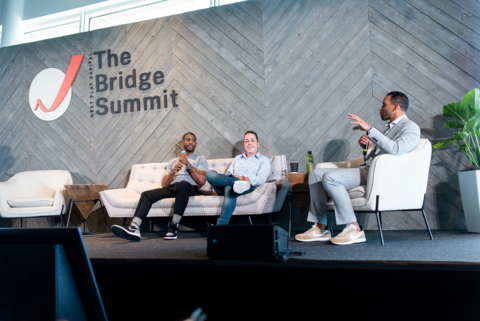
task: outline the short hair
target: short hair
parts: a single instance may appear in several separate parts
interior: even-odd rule
[[[388,92],[387,96],[392,96],[390,97],[390,101],[393,105],[394,104],[398,103],[401,109],[405,112],[406,112],[409,106],[409,100],[407,96],[403,93],[398,91],[393,91],[389,93]]]
[[[248,134],[254,134],[256,137],[257,143],[258,141],[258,136],[256,132],[252,131],[248,131],[244,134],[244,138],[245,140],[245,136]]]
[[[196,140],[196,135],[195,134],[191,132],[188,132],[184,134],[182,138],[182,141],[185,140],[186,135],[193,135],[195,138]]]

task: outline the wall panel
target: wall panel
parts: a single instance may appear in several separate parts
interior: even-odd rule
[[[14,174],[25,170],[66,169],[72,173],[75,183],[108,183],[110,188],[125,187],[132,164],[167,161],[181,152],[180,140],[185,132],[193,131],[198,137],[197,151],[209,158],[233,157],[243,151],[242,137],[246,130],[255,130],[259,135],[261,152],[267,155],[286,154],[288,161],[300,161],[300,171],[305,171],[306,151],[313,150],[315,162],[350,159],[362,155],[357,142],[362,133],[353,131],[346,114],[355,113],[377,128],[384,128],[378,110],[386,93],[399,89],[407,93],[411,104],[407,115],[421,127],[422,135],[434,143],[451,135],[452,131],[444,126],[441,106],[461,99],[466,92],[480,85],[480,5],[475,0],[405,0],[253,0],[244,2],[69,36],[0,49],[0,114],[5,124],[0,130],[0,180],[5,181]],[[457,172],[469,163],[462,154],[448,148],[433,153],[427,193],[427,215],[434,229],[465,229]],[[39,72],[50,67],[66,71],[72,55],[86,54],[72,88],[72,101],[66,113],[56,121],[44,122],[33,115],[28,102],[29,85]],[[384,228],[389,229],[424,229],[424,223],[419,213],[384,214]],[[156,71],[164,72],[164,82],[144,90],[139,89],[139,74]],[[103,218],[97,209],[87,221],[87,230],[103,231]],[[147,96],[161,96],[161,108],[144,110],[142,99]],[[119,89],[119,78],[131,75],[136,70],[137,87]],[[123,51],[130,53],[131,63],[114,65],[114,59],[107,56],[107,49],[119,58]],[[304,214],[294,212],[294,228],[303,229],[309,225]],[[124,111],[124,100],[140,98],[141,110]],[[95,91],[95,76],[100,74],[107,78],[108,88],[103,91]],[[58,224],[58,220],[36,219],[29,221],[27,226],[49,226]],[[367,228],[376,229],[375,218],[361,215],[359,220]],[[98,115],[103,109],[95,106],[98,99],[108,107],[106,115]],[[18,220],[4,221],[3,226],[18,226]],[[172,90],[177,93],[177,107],[173,107]],[[110,102],[117,111],[119,100],[122,112],[112,113]],[[73,224],[82,225],[81,218],[74,216]],[[163,96],[168,98],[168,108],[164,107]],[[97,52],[105,51],[100,61]]]

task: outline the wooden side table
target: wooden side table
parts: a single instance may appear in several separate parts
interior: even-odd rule
[[[303,214],[310,204],[310,192],[308,182],[308,173],[287,173],[287,177],[291,186],[293,195],[296,201],[301,214]],[[293,201],[290,204],[290,213],[289,234],[290,236],[291,224],[291,217],[293,209]]]
[[[71,215],[72,208],[74,203],[75,203],[81,214],[84,219],[84,235],[85,233],[85,222],[91,212],[97,201],[100,201],[100,203],[105,223],[108,235],[109,233],[108,227],[106,221],[105,213],[103,209],[103,205],[100,198],[99,192],[104,191],[108,186],[108,184],[75,184],[73,185],[65,185],[65,189],[66,189],[71,198],[69,204],[70,209],[68,218],[67,223],[67,227],[68,227]]]
[[[289,173],[287,175],[292,191],[301,213],[302,213],[307,209],[310,204],[310,192],[308,182],[308,173]]]

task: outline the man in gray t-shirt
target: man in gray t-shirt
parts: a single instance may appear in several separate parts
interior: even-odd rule
[[[169,163],[165,174],[162,181],[162,188],[149,190],[142,193],[132,221],[128,228],[116,225],[112,225],[112,232],[119,237],[134,241],[141,241],[140,226],[142,222],[146,217],[151,208],[152,204],[164,198],[171,198],[175,197],[174,214],[172,221],[169,224],[167,233],[164,239],[176,239],[178,230],[179,223],[187,206],[190,197],[198,194],[199,187],[205,184],[208,167],[206,158],[194,152],[197,145],[196,140],[196,136],[192,133],[185,133],[181,143],[185,151],[176,158],[172,159]]]

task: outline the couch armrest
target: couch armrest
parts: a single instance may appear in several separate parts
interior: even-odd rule
[[[65,205],[62,214],[66,213],[68,194],[65,188],[65,185],[69,185],[73,184],[72,180],[66,180],[60,184],[55,191],[54,198],[54,207],[57,208],[62,205]]]
[[[280,211],[282,207],[286,197],[291,188],[290,184],[287,178],[284,178],[273,182],[276,186],[276,198],[273,210],[272,211],[273,213],[278,212]]]
[[[7,182],[0,182],[0,209],[1,209],[8,212],[8,208],[9,210],[11,208],[7,201],[9,199],[9,195],[8,191],[11,190],[15,183],[10,181],[5,181]],[[0,213],[1,215],[1,210]]]

